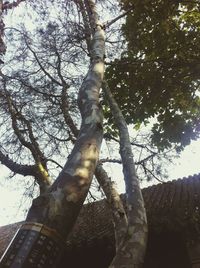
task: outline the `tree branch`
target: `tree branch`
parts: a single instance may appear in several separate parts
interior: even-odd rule
[[[0,162],[13,172],[16,174],[19,174],[25,176],[36,176],[36,166],[34,165],[25,165],[19,164],[15,162],[11,159],[10,159],[8,155],[4,155],[1,150],[0,153]]]
[[[11,3],[7,2],[3,4],[3,9],[2,7],[3,11],[9,10],[7,9],[11,9],[18,6],[21,2],[25,2],[25,0],[16,0],[18,1],[14,1]]]
[[[46,163],[46,159],[44,155],[41,151],[35,137],[34,136],[31,123],[24,116],[17,108],[13,103],[13,102],[10,95],[6,89],[6,86],[4,82],[4,90],[6,97],[8,108],[11,118],[12,122],[12,126],[15,134],[18,138],[21,144],[25,147],[29,149],[35,161],[37,169],[36,179],[40,187],[40,189],[41,193],[45,192],[51,184],[51,182],[47,169]],[[27,128],[21,129],[18,126],[18,121],[23,122]],[[22,134],[23,132],[27,132],[30,140],[31,142],[27,141]],[[15,110],[13,108],[14,106]]]
[[[34,56],[38,64],[45,75],[51,79],[51,81],[59,85],[60,86],[62,86],[62,83],[57,80],[49,74],[50,73],[46,71],[46,70],[41,63],[38,57],[37,56],[36,52],[31,48],[26,39],[26,36],[25,38],[26,44],[28,48],[32,53]]]
[[[99,163],[96,168],[95,173],[95,175],[106,196],[107,199],[112,211],[113,216],[113,220],[115,228],[116,251],[117,250],[118,250],[122,241],[124,237],[128,226],[128,222],[125,210],[124,209],[123,203],[117,191],[113,182],[112,182],[110,177],[108,177],[107,173],[103,168],[101,164]]]
[[[109,28],[109,27],[120,19],[127,15],[127,14],[133,10],[133,8],[128,9],[126,12],[125,12],[120,15],[112,20],[108,22],[103,24],[105,29]]]

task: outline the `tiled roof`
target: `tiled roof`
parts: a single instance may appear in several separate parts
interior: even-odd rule
[[[142,190],[146,207],[148,221],[151,229],[159,231],[167,228],[180,231],[181,229],[185,232],[186,231],[192,230],[192,233],[196,235],[196,231],[199,232],[200,220],[200,174],[189,177],[155,185]],[[81,246],[83,244],[91,245],[95,243],[99,243],[103,240],[109,240],[112,244],[114,240],[114,234],[111,219],[111,213],[105,200],[85,205],[82,210],[68,242],[68,247]],[[21,224],[17,223],[1,227],[0,228],[0,255],[2,254],[5,248],[12,238],[14,233]]]
[[[143,189],[143,194],[145,202],[149,223],[154,227],[160,224],[164,224],[172,227],[173,228],[178,228],[190,225],[195,225],[195,229],[199,225],[194,223],[200,223],[200,174],[192,176],[156,185]]]
[[[177,210],[175,211],[183,210],[187,213],[187,210],[193,209],[199,206],[200,198],[200,174],[196,175],[187,177],[189,178],[184,178],[156,185],[143,189],[143,194],[145,201],[146,206],[149,211],[158,213],[163,212],[167,213],[171,210]]]
[[[8,225],[1,227],[0,228],[0,256],[1,256],[8,245],[12,239],[13,237],[20,225],[19,221],[18,223],[16,223]]]

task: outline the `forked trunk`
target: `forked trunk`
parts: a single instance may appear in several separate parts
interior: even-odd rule
[[[56,267],[57,259],[64,243],[61,243],[60,236],[65,241],[75,222],[88,192],[91,183],[98,159],[103,136],[102,119],[103,121],[102,111],[99,102],[99,92],[102,84],[104,73],[104,60],[105,42],[104,31],[99,21],[94,0],[89,0],[90,16],[90,20],[93,31],[92,36],[90,60],[90,67],[79,91],[78,102],[79,107],[82,118],[81,128],[75,145],[61,173],[51,187],[43,194],[34,200],[26,218],[26,223],[18,233],[1,261],[1,267],[37,267]],[[5,265],[10,262],[9,266]],[[42,257],[42,251],[44,256]]]

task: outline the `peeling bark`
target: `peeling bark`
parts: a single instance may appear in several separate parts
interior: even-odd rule
[[[126,190],[127,211],[128,221],[128,228],[115,257],[109,268],[120,268],[124,267],[129,268],[137,268],[142,267],[146,247],[147,235],[147,222],[143,199],[135,169],[132,150],[127,126],[124,118],[118,106],[111,93],[107,83],[105,81],[103,87],[108,102],[112,111],[114,119],[119,131],[120,141],[120,153],[122,160],[123,170],[125,182]]]
[[[95,171],[95,175],[106,196],[111,208],[113,216],[113,223],[115,227],[115,234],[116,246],[117,250],[120,245],[121,240],[125,233],[127,228],[127,220],[126,213],[124,209],[122,201],[113,183],[103,168],[101,163],[99,162],[97,166]],[[91,37],[92,21],[90,15],[91,11],[89,7],[92,7],[91,2],[87,0],[83,3],[83,1],[79,0],[75,1],[81,12],[86,32],[86,42],[89,54],[92,54],[91,42],[90,35]],[[89,16],[90,20],[88,22],[88,18]],[[85,7],[84,9],[84,5],[85,3]],[[102,27],[101,24],[100,27]]]
[[[93,30],[91,50],[91,63],[87,74],[83,82],[79,92],[78,103],[82,118],[82,122],[78,138],[70,156],[62,171],[56,180],[47,192],[34,200],[26,220],[43,223],[49,227],[55,229],[65,239],[73,226],[88,192],[97,163],[103,135],[102,119],[103,119],[101,108],[99,102],[99,92],[102,84],[104,72],[104,43],[105,41],[104,32],[98,20],[98,17],[94,1],[89,1],[91,11],[90,18]]]

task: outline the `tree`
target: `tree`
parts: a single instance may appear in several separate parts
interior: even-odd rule
[[[124,108],[131,103],[127,102],[126,91],[122,94],[113,87],[120,87],[113,74],[121,66],[125,70],[123,62],[106,62],[111,65],[107,72],[108,82],[103,84],[103,91],[106,96],[99,96],[99,92],[102,86],[104,72],[105,48],[104,30],[112,36],[107,41],[108,49],[108,57],[117,48],[124,53],[130,53],[131,57],[126,59],[131,60],[134,55],[138,56],[139,52],[132,52],[131,41],[128,40],[128,46],[113,39],[114,26],[119,31],[118,20],[128,14],[127,23],[131,16],[136,16],[138,11],[132,15],[132,7],[124,5],[125,13],[115,14],[115,19],[103,24],[98,21],[97,7],[104,9],[108,7],[115,11],[116,3],[113,5],[106,1],[96,4],[91,0],[86,1],[70,1],[66,2],[58,1],[39,3],[32,3],[34,11],[39,14],[39,27],[36,21],[32,33],[24,26],[8,29],[7,42],[16,44],[7,49],[7,57],[1,77],[2,89],[0,94],[1,106],[1,142],[0,161],[15,173],[34,177],[40,188],[40,195],[34,200],[27,216],[27,221],[41,223],[57,232],[65,239],[72,228],[88,192],[94,173],[103,189],[113,209],[113,220],[115,224],[117,254],[110,267],[141,267],[144,255],[147,233],[147,225],[143,201],[134,165],[131,144],[143,149],[147,149],[148,155],[139,161],[145,172],[152,172],[148,169],[147,161],[151,161],[154,169],[153,159],[159,156],[158,151],[153,150],[149,145],[135,143],[130,140],[125,120],[129,123],[135,122],[140,123],[151,115],[150,108],[144,99],[144,106],[147,110],[146,117],[134,110],[129,116],[130,110]],[[127,213],[109,177],[102,167],[103,161],[97,165],[103,134],[102,110],[99,101],[103,97],[104,107],[104,112],[107,117],[105,138],[114,140],[120,143],[120,151],[126,184],[127,204],[128,209]],[[66,150],[72,150],[63,168],[57,159],[62,153],[66,156]],[[51,184],[54,164],[62,169],[56,180]],[[109,86],[120,103],[125,119],[122,114],[110,91]],[[50,18],[55,16],[54,10],[50,3],[60,10],[60,15],[56,20]],[[80,70],[81,64],[88,66],[88,74],[84,77],[84,70]],[[121,79],[124,88],[127,88],[124,79],[126,71]],[[80,109],[81,116],[81,125],[77,114]],[[78,93],[78,109],[75,101]],[[116,128],[109,127],[114,121]],[[138,96],[139,92],[135,92],[133,96]],[[110,109],[114,113],[111,119]],[[105,99],[110,105],[105,104]],[[169,147],[167,142],[164,147]],[[140,95],[145,96],[143,91]]]
[[[176,1],[170,4],[168,1],[159,1],[155,0],[150,2],[146,1],[122,1],[122,8],[126,10],[133,6],[133,11],[128,13],[123,29],[127,44],[126,49],[121,53],[121,57],[110,63],[107,75],[110,86],[116,99],[119,103],[128,123],[133,123],[138,128],[142,122],[149,123],[149,119],[153,117],[157,119],[153,125],[151,139],[153,144],[157,145],[161,150],[166,147],[170,148],[174,144],[179,151],[191,142],[190,141],[199,137],[199,97],[197,93],[199,89],[199,58],[200,56],[198,46],[200,37],[199,32],[200,21],[199,20],[199,3],[195,1]]]
[[[76,3],[82,14],[86,37],[87,48],[90,56],[90,64],[88,72],[80,87],[78,98],[78,103],[82,118],[79,134],[68,160],[55,182],[50,186],[49,176],[46,165],[47,161],[34,134],[34,131],[31,120],[25,117],[23,111],[24,106],[19,106],[16,102],[19,97],[15,89],[12,93],[8,90],[10,78],[2,74],[2,83],[3,89],[2,98],[6,101],[4,109],[9,113],[13,130],[19,141],[25,148],[29,150],[35,162],[35,166],[20,166],[22,174],[28,169],[27,175],[34,175],[40,187],[40,196],[35,199],[28,213],[26,221],[41,223],[57,232],[65,239],[71,230],[77,217],[90,186],[98,158],[102,137],[102,113],[99,104],[99,92],[102,83],[104,70],[104,32],[103,27],[98,20],[95,4],[92,0],[84,3],[80,2]],[[45,75],[62,88],[62,105],[61,110],[64,110],[65,120],[71,122],[73,126],[72,131],[73,135],[77,137],[77,130],[68,112],[67,93],[69,86],[63,78],[62,73],[60,56],[54,47],[57,58],[57,71],[60,81],[55,80],[52,74],[43,67],[36,54],[31,47],[31,41],[25,33],[24,35],[26,46],[34,56],[39,66]],[[16,165],[6,156],[2,155],[2,162],[15,169]],[[127,229],[128,238],[132,243],[136,241],[129,239],[130,231],[134,227],[126,225],[122,227]],[[142,261],[141,257],[137,257],[139,251],[138,250],[134,261],[137,265]],[[56,26],[50,23],[46,26],[51,33]],[[134,180],[137,180],[133,166],[132,176]],[[130,185],[135,186],[131,178],[127,176]],[[111,266],[120,265],[121,259]],[[133,210],[133,204],[130,203],[129,212]],[[143,201],[141,201],[142,207],[142,213],[144,213]],[[123,248],[118,250],[124,255]],[[22,260],[24,266],[27,260]],[[136,216],[141,218],[141,213]],[[126,259],[130,262],[130,256]],[[25,106],[27,103],[27,99],[25,99]],[[142,200],[141,192],[139,198]],[[15,239],[13,244],[17,243]],[[137,185],[137,190],[140,190]],[[124,239],[122,238],[121,244]]]

